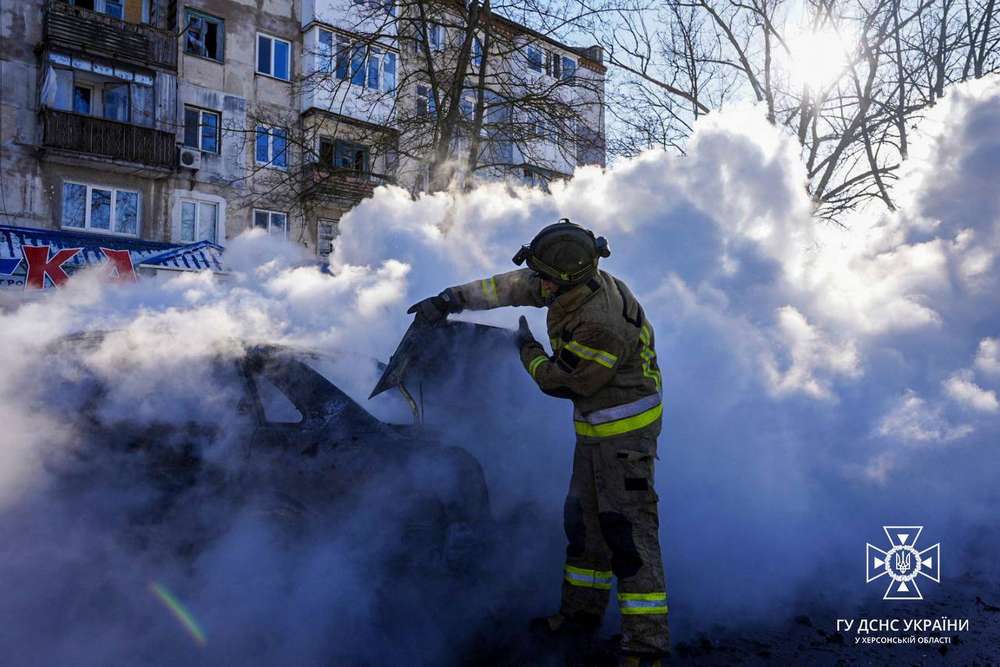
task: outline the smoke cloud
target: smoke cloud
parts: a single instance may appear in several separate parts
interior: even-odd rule
[[[588,166],[545,192],[495,183],[413,199],[400,189],[384,188],[346,215],[326,272],[294,248],[250,231],[226,249],[231,275],[184,274],[159,282],[109,286],[94,275],[77,275],[64,290],[0,314],[7,353],[0,385],[0,588],[0,648],[18,664],[460,664],[476,646],[503,646],[531,616],[556,608],[562,556],[561,502],[568,484],[573,438],[568,403],[540,395],[520,368],[512,349],[455,349],[440,363],[454,372],[425,402],[430,434],[476,455],[489,482],[493,517],[488,548],[462,573],[413,575],[384,560],[405,529],[394,517],[396,479],[388,474],[354,492],[334,516],[313,516],[305,534],[291,534],[269,519],[289,500],[228,490],[293,475],[286,456],[248,456],[254,426],[239,405],[238,380],[219,372],[218,360],[238,357],[248,344],[273,343],[318,352],[336,385],[383,421],[406,422],[409,409],[394,395],[365,399],[408,323],[405,306],[446,286],[511,269],[510,256],[543,225],[565,216],[610,238],[613,255],[602,265],[633,287],[656,331],[666,407],[656,480],[675,640],[716,624],[786,617],[801,605],[826,603],[845,615],[869,593],[858,570],[864,542],[878,538],[883,524],[918,524],[945,549],[944,578],[996,561],[996,483],[1000,377],[1000,189],[1000,82],[993,78],[951,89],[921,125],[897,192],[904,193],[898,212],[859,211],[841,228],[813,220],[796,144],[749,109],[702,118],[684,158],[654,151],[602,170]],[[156,428],[155,445],[176,457],[193,438],[210,467],[171,505],[162,479],[150,479],[127,446],[93,441],[85,415],[91,407],[102,425],[115,425],[122,438]],[[340,492],[320,470],[312,483],[284,480],[304,497]],[[460,319],[513,327],[519,312],[461,314]],[[525,311],[537,338],[544,339],[544,311]],[[69,345],[65,335],[103,332]]]

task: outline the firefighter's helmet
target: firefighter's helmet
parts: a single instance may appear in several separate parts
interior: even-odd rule
[[[513,258],[515,265],[521,265],[526,262],[528,267],[543,277],[562,286],[573,286],[586,281],[596,273],[599,258],[611,256],[607,240],[603,237],[597,237],[590,231],[564,218],[558,222],[547,226],[540,231],[528,245],[523,246]]]

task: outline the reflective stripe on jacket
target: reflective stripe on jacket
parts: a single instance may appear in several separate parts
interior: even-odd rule
[[[540,344],[527,345],[520,351],[524,366],[541,389],[548,394],[573,399],[576,431],[581,438],[604,438],[644,429],[652,436],[659,432],[662,407],[660,401],[661,379],[654,346],[654,333],[640,305],[625,284],[604,271],[598,271],[592,279],[554,298],[543,292],[541,281],[530,269],[520,269],[451,288],[464,309],[481,310],[505,306],[549,307],[547,326],[553,354],[548,355]]]

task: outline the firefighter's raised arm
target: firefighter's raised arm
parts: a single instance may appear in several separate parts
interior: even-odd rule
[[[546,298],[542,291],[541,280],[529,269],[519,269],[445,289],[440,294],[425,299],[411,306],[407,312],[422,317],[433,324],[451,314],[466,310],[484,310],[506,306],[529,306],[542,307],[546,305]]]

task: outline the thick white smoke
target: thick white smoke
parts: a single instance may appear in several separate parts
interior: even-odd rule
[[[384,189],[345,216],[327,274],[292,249],[251,233],[229,245],[230,278],[186,274],[161,283],[110,287],[84,275],[50,298],[0,315],[7,354],[0,392],[0,415],[6,434],[0,465],[0,578],[14,591],[0,603],[7,647],[23,640],[31,657],[54,664],[82,650],[94,664],[188,659],[310,663],[328,655],[376,664],[401,655],[435,665],[457,659],[475,624],[504,605],[491,597],[525,591],[519,612],[540,614],[557,603],[561,556],[561,500],[568,483],[572,436],[567,404],[536,393],[509,351],[442,359],[442,364],[477,368],[476,385],[455,388],[480,400],[481,411],[449,411],[446,403],[427,406],[430,419],[448,441],[467,447],[483,464],[503,532],[510,570],[490,573],[462,609],[481,618],[445,617],[437,623],[405,615],[428,602],[387,574],[364,571],[352,540],[333,534],[289,555],[244,508],[203,505],[185,510],[191,524],[210,524],[214,512],[232,511],[239,517],[213,549],[185,569],[125,550],[98,527],[122,494],[142,495],[142,484],[91,490],[96,509],[84,519],[55,508],[49,467],[88,446],[60,415],[77,406],[58,389],[84,372],[114,382],[100,409],[107,419],[210,421],[236,399],[210,379],[206,360],[250,340],[290,344],[331,354],[339,386],[383,419],[406,419],[401,401],[365,399],[378,375],[373,359],[387,359],[408,324],[405,306],[444,287],[514,268],[508,259],[540,226],[565,216],[610,238],[613,253],[603,266],[633,287],[656,330],[666,407],[657,478],[671,609],[679,638],[719,620],[791,612],[790,604],[820,597],[846,609],[863,594],[859,551],[887,524],[919,524],[949,547],[948,577],[973,564],[968,537],[996,520],[1000,371],[1000,189],[1000,81],[990,79],[950,90],[925,121],[900,181],[900,211],[890,214],[861,211],[842,228],[812,220],[796,145],[752,110],[713,115],[701,120],[685,158],[654,151],[606,169],[586,168],[548,193],[488,183],[468,193],[442,193],[413,200],[400,189]],[[156,576],[170,580],[207,629],[204,648],[187,641],[145,587]],[[68,332],[113,330],[80,364],[65,362],[47,346]],[[216,461],[239,461],[242,432],[235,422],[212,445]],[[398,587],[397,610],[372,603],[372,584]],[[513,327],[518,312],[464,314],[461,318]],[[377,520],[365,513],[352,535],[379,534]],[[543,311],[526,312],[538,339],[545,339]],[[79,648],[96,634],[103,648]],[[61,612],[32,625],[53,606]]]

